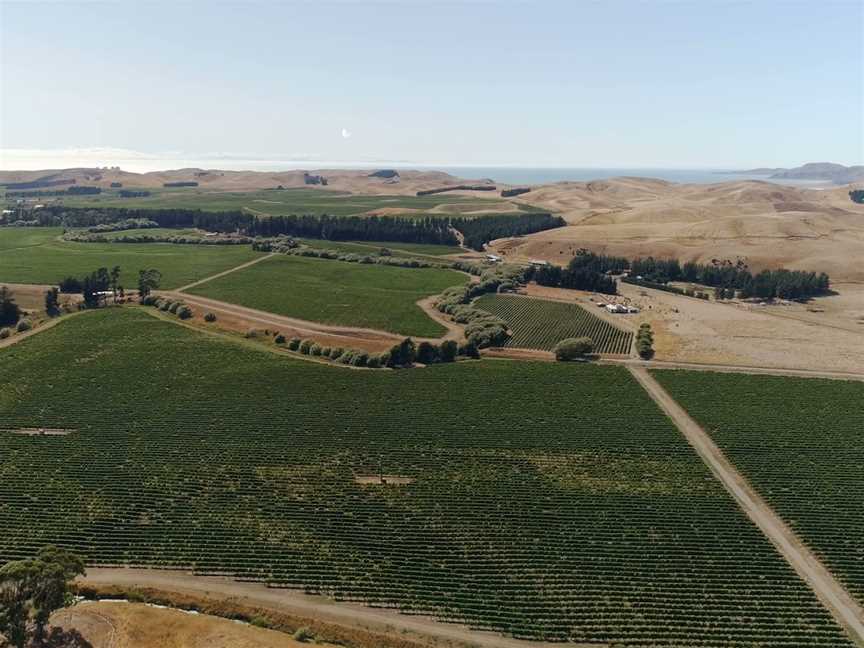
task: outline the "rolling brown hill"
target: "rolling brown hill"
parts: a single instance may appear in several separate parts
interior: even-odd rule
[[[563,263],[581,246],[599,252],[629,256],[674,256],[684,260],[707,262],[714,258],[745,259],[752,268],[779,267],[828,272],[835,282],[864,282],[864,206],[850,202],[847,187],[820,190],[786,186],[760,181],[743,181],[706,185],[676,184],[652,179],[620,178],[595,182],[570,182],[541,186],[525,196],[532,204],[560,212],[569,226],[520,238],[497,241],[492,245],[512,258],[538,258]]]

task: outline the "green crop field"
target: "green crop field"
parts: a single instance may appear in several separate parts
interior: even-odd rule
[[[196,569],[400,609],[527,638],[644,646],[852,646],[815,597],[738,508],[665,417],[623,368],[488,360],[401,371],[358,372],[290,359],[190,330],[133,308],[85,313],[0,352],[0,561],[25,556],[49,542],[81,552],[91,564],[127,564]],[[67,436],[25,436],[11,431],[35,427],[63,429]]]
[[[19,283],[52,284],[69,275],[82,276],[99,268],[119,265],[122,269],[121,284],[128,288],[136,286],[138,269],[157,268],[163,275],[162,288],[176,288],[252,260],[262,253],[251,251],[251,246],[214,246],[161,244],[76,243],[59,240],[61,228],[20,228],[0,227],[0,281]]]
[[[445,333],[445,328],[427,316],[416,303],[419,299],[439,293],[447,287],[465,283],[466,276],[451,270],[404,268],[380,265],[351,263],[306,257],[279,255],[250,267],[192,288],[190,293],[278,314],[322,323],[369,328],[422,337],[437,337]]]
[[[65,205],[80,207],[173,208],[201,209],[207,211],[225,211],[246,209],[255,213],[268,215],[315,214],[325,213],[338,216],[360,214],[380,208],[406,208],[426,211],[441,205],[458,205],[483,210],[492,210],[508,206],[504,200],[458,195],[439,194],[423,197],[395,195],[358,195],[332,190],[301,188],[281,190],[239,191],[218,191],[195,188],[151,189],[151,196],[136,198],[121,198],[115,191],[91,196],[65,196],[59,199]],[[57,199],[45,198],[45,204],[54,203]]]
[[[665,370],[651,373],[705,429],[771,505],[844,583],[859,601],[864,602],[864,386],[862,382]]]
[[[511,295],[484,295],[475,302],[477,306],[500,317],[508,323],[513,335],[505,346],[551,351],[558,341],[568,338],[586,336],[592,339],[597,353],[612,354],[628,354],[631,347],[632,333],[618,328],[578,305]]]

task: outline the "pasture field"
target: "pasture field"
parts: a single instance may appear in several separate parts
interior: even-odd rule
[[[647,646],[852,646],[811,592],[743,514],[644,391],[622,367],[484,360],[400,371],[358,372],[263,353],[150,316],[143,309],[121,308],[83,314],[0,352],[0,416],[6,429],[38,426],[75,430],[66,436],[0,435],[0,561],[23,556],[50,542],[82,552],[92,564],[128,564],[191,568],[420,613],[525,638]]]
[[[763,497],[845,584],[854,597],[864,603],[864,382],[664,370],[651,372],[679,403],[701,424],[727,456],[747,477]]]
[[[567,338],[587,336],[594,340],[595,352],[606,354],[629,354],[633,333],[619,328],[591,313],[579,305],[517,296],[515,295],[483,295],[475,302],[477,307],[497,315],[507,322],[513,335],[504,346],[551,351],[557,342]]]
[[[419,299],[439,293],[446,288],[467,281],[463,274],[451,270],[437,269],[416,269],[370,264],[362,264],[287,255],[277,255],[250,267],[194,287],[189,293],[278,314],[321,323],[377,329],[405,335],[424,337],[439,337],[447,331],[444,327],[427,316],[416,303]]]
[[[218,191],[194,188],[179,188],[175,189],[151,189],[151,196],[136,198],[122,198],[114,192],[105,192],[99,195],[62,197],[62,204],[77,207],[120,207],[140,209],[155,208],[182,208],[215,211],[247,210],[264,215],[320,214],[325,213],[337,216],[355,215],[382,208],[402,208],[427,211],[441,205],[453,205],[480,210],[492,210],[510,205],[502,200],[476,198],[469,196],[439,194],[419,197],[396,195],[358,195],[340,191],[318,189],[296,188],[280,190],[240,191]]]
[[[0,250],[5,253],[30,247],[34,247],[43,245],[59,237],[62,233],[62,228],[40,227],[2,227],[0,230]]]
[[[333,241],[318,239],[301,239],[296,240],[310,247],[332,249],[348,253],[366,254],[375,253],[382,248],[387,248],[396,256],[415,257],[420,256],[440,256],[463,253],[467,251],[457,246],[413,243],[366,241],[349,242],[343,241]]]
[[[202,230],[191,228],[165,228],[157,227],[155,228],[142,228],[102,232],[98,232],[98,234],[108,239],[117,239],[126,236],[150,235],[153,236],[177,236],[203,238],[206,233]]]
[[[75,243],[59,240],[61,228],[17,228],[1,227],[0,235],[0,282],[53,284],[70,275],[82,276],[99,268],[119,265],[122,269],[121,284],[128,288],[136,286],[138,269],[157,268],[163,275],[161,287],[167,289],[176,288],[247,262],[262,254],[251,249],[249,245],[215,246],[162,244]]]

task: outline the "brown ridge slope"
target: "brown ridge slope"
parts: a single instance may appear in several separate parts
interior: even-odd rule
[[[112,182],[121,182],[124,188],[160,188],[165,182],[192,181],[199,183],[199,188],[228,191],[241,191],[273,188],[279,185],[289,188],[298,187],[347,191],[364,194],[395,194],[414,195],[416,191],[431,189],[470,182],[439,171],[399,170],[400,178],[395,184],[379,177],[370,177],[371,170],[322,169],[318,170],[294,170],[273,172],[220,170],[191,168],[141,173],[128,172],[115,168],[72,168],[74,169],[27,171],[0,171],[0,184],[32,181],[47,176],[54,176],[58,179],[74,179],[78,185],[97,186],[108,188]],[[304,184],[304,173],[325,175],[329,181],[326,187]],[[497,192],[456,192],[482,198],[498,198]],[[64,187],[46,187],[46,189],[61,189]]]
[[[759,181],[746,181],[704,185],[689,185],[642,178],[617,178],[603,181],[558,183],[539,187],[523,197],[534,205],[556,211],[566,219],[569,226],[521,238],[496,241],[493,247],[516,259],[539,258],[563,264],[581,247],[624,256],[674,256],[684,260],[708,262],[715,258],[745,259],[753,269],[777,267],[828,272],[834,281],[864,282],[864,267],[859,262],[864,256],[864,207],[849,200],[847,187],[820,190],[786,186]]]

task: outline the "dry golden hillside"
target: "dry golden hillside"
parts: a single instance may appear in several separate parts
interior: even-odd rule
[[[777,267],[828,272],[835,281],[864,282],[864,206],[852,203],[845,187],[822,190],[785,186],[759,181],[733,182],[709,185],[676,184],[652,179],[618,178],[610,180],[582,183],[568,182],[543,186],[522,197],[531,204],[557,211],[567,220],[569,226],[521,238],[496,241],[494,246],[512,258],[540,258],[555,262],[566,262],[579,247],[586,247],[595,251],[628,256],[674,256],[684,260],[709,261],[714,258],[744,259],[755,269]]]

